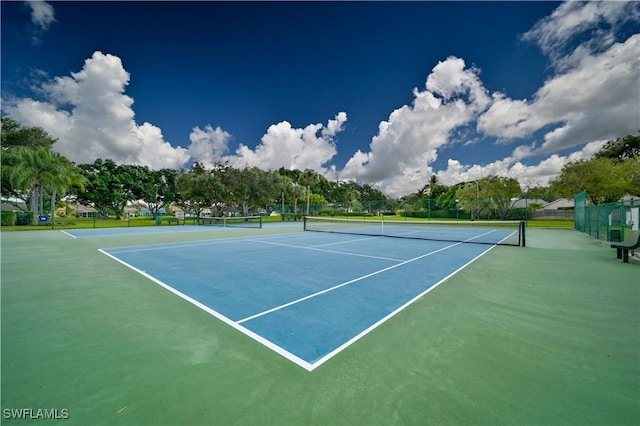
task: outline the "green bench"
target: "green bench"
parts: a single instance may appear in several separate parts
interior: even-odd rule
[[[178,218],[166,218],[168,225],[170,225],[174,223],[177,225],[181,224],[180,223],[180,219]]]
[[[616,248],[617,252],[617,258],[622,259],[624,263],[629,263],[629,251],[635,249],[640,248],[640,231],[631,231],[627,237],[623,242],[619,243],[611,244],[611,248]]]

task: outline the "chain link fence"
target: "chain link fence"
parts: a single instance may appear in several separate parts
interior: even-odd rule
[[[266,215],[281,215],[283,220],[301,220],[304,215],[319,216],[339,216],[350,217],[383,216],[396,216],[426,219],[490,220],[528,220],[532,219],[549,220],[566,220],[570,221],[574,219],[574,212],[572,208],[565,209],[543,210],[543,204],[536,200],[529,200],[522,198],[505,200],[500,203],[490,199],[473,198],[449,200],[424,199],[407,202],[392,200],[361,202],[348,202],[316,204],[310,203],[307,209],[307,204],[302,202],[297,204],[272,204],[266,206]]]
[[[634,197],[622,200],[617,202],[597,205],[587,205],[587,195],[584,191],[574,196],[575,208],[575,229],[588,234],[600,240],[614,242],[622,242],[631,230],[638,230],[640,210],[640,198]]]

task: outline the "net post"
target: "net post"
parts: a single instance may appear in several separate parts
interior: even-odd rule
[[[305,214],[303,217],[303,231],[307,231],[307,217]]]
[[[263,225],[262,215],[259,215],[259,228],[262,229]]]
[[[526,230],[525,232],[526,227],[526,223],[525,221],[521,221],[519,227],[520,225],[520,233],[521,245],[522,247],[526,247]]]

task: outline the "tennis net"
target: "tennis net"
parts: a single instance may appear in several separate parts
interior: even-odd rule
[[[262,216],[231,216],[229,217],[201,217],[197,219],[198,225],[232,227],[262,228]]]
[[[326,232],[361,235],[431,240],[498,245],[525,246],[525,222],[518,221],[393,221],[337,218],[323,217],[304,217],[304,231]]]

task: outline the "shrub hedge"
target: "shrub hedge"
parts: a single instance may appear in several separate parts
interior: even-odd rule
[[[15,212],[11,211],[4,211],[4,210],[0,212],[0,225],[3,226],[12,226],[16,224],[16,216]]]
[[[30,225],[33,223],[34,213],[30,211],[25,211],[21,212],[17,212],[16,215],[16,225]]]

